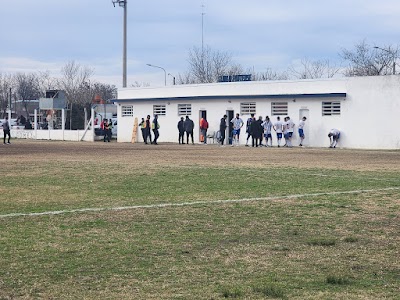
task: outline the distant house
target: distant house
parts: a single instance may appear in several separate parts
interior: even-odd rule
[[[238,82],[194,85],[183,85],[155,88],[136,88],[120,89],[116,100],[118,121],[118,142],[130,142],[135,118],[141,119],[147,115],[158,114],[160,126],[160,142],[178,142],[177,123],[182,116],[188,115],[196,123],[195,134],[196,141],[200,141],[199,122],[202,117],[206,117],[210,125],[209,132],[218,131],[220,119],[227,113],[229,122],[237,112],[245,123],[251,113],[264,118],[268,115],[274,123],[277,116],[289,116],[297,125],[300,118],[306,115],[307,119],[305,130],[306,138],[303,144],[314,147],[325,147],[329,145],[328,133],[333,127],[341,131],[340,147],[374,149],[400,149],[400,136],[397,122],[400,111],[400,75],[387,76],[288,81]],[[240,142],[245,142],[245,127]],[[225,135],[230,136],[232,127],[228,128]],[[273,142],[276,146],[276,138],[273,134]],[[295,133],[294,142],[299,138]]]

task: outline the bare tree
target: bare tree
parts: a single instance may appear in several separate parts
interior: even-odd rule
[[[100,95],[102,99],[108,100],[111,99],[115,99],[117,96],[117,89],[115,85],[106,84],[97,82],[96,81],[93,85],[92,90],[93,88],[94,95]]]
[[[150,85],[150,83],[146,82],[141,82],[135,81],[134,83],[129,86],[135,88],[144,87],[149,87]]]
[[[197,47],[190,48],[188,61],[189,65],[189,70],[183,74],[178,74],[178,83],[182,84],[193,83],[208,83],[217,82],[219,77],[223,75],[235,74],[243,69],[241,66],[232,62],[232,55],[227,52],[213,50],[209,45],[203,48]]]
[[[29,74],[21,73],[17,73],[14,78],[15,78],[15,83],[16,95],[19,100],[23,100],[22,101],[26,116],[28,120],[30,116],[29,105],[30,100],[36,100],[42,96],[39,83],[39,78],[37,74],[33,73],[27,73]]]
[[[289,74],[288,76],[287,72],[279,72],[275,71],[270,68],[268,68],[265,72],[253,73],[252,76],[252,80],[255,81],[259,81],[278,80],[288,80],[289,78]]]
[[[93,69],[88,67],[83,66],[79,64],[74,61],[69,61],[61,70],[62,78],[58,80],[58,85],[66,92],[67,99],[70,104],[79,104],[77,103],[83,104],[91,101],[91,98],[88,98],[88,92],[87,94],[88,84],[90,88],[90,79],[93,73]]]
[[[307,58],[303,58],[298,66],[293,65],[288,68],[288,73],[293,77],[297,79],[310,79],[327,78],[331,78],[339,72],[340,68],[333,64],[328,60],[319,60],[313,61]]]
[[[14,80],[13,75],[4,73],[0,73],[0,108],[3,119],[5,115],[6,115],[10,100],[12,91],[14,87]]]
[[[392,74],[394,70],[395,61],[398,55],[399,50],[399,46],[387,46],[377,49],[369,45],[365,40],[355,45],[353,50],[343,49],[340,55],[348,64],[344,71],[344,75],[349,76],[371,76]]]

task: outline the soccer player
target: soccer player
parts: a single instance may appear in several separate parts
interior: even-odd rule
[[[288,147],[293,147],[292,143],[292,139],[294,132],[295,123],[291,120],[289,116],[287,116],[286,119],[287,119],[286,124],[287,122],[288,136]]]
[[[271,121],[270,120],[269,116],[266,116],[266,118],[262,125],[264,129],[264,135],[266,143],[265,146],[268,147],[272,147],[272,133],[271,135],[272,130],[272,126],[273,126]],[[270,146],[268,143],[269,139],[270,141]]]
[[[340,138],[340,131],[336,129],[331,129],[331,130],[328,135],[328,136],[330,140],[330,148],[336,148],[337,143]]]
[[[300,137],[300,142],[299,146],[301,147],[304,139],[305,138],[304,131],[305,121],[308,119],[305,117],[303,117],[299,122],[298,128],[298,132]]]
[[[277,135],[277,139],[278,147],[280,147],[280,143],[282,138],[282,130],[283,124],[280,120],[280,118],[278,115],[277,119],[277,123],[276,121],[273,127],[273,128],[275,131]]]
[[[236,146],[239,146],[239,143],[240,131],[244,124],[243,120],[239,117],[239,113],[237,113],[235,119],[234,117],[231,121],[232,124],[233,122],[233,133],[232,144],[232,148],[236,143]]]
[[[282,126],[283,135],[285,140],[285,143],[283,147],[288,147],[289,136],[288,129],[287,117],[285,117]]]

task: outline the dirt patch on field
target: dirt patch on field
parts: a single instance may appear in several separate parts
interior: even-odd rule
[[[32,141],[24,140],[14,140],[11,145],[1,145],[0,150],[0,162],[5,163],[21,163],[32,161],[47,163],[54,163],[58,161],[70,162],[89,161],[97,161],[108,166],[114,162],[127,167],[138,168],[156,168],[166,166],[209,166],[216,167],[220,166],[231,167],[240,166],[258,168],[273,167],[320,168],[365,171],[371,171],[375,170],[395,172],[400,170],[400,151],[351,150],[343,149],[297,148],[266,148],[236,147],[220,147],[216,145],[188,145],[168,144],[152,145],[121,143],[114,142],[110,143],[97,142],[93,143],[81,142]]]

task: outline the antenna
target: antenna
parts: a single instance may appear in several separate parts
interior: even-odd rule
[[[201,5],[202,9],[202,14],[201,12],[202,20],[202,54],[204,51],[204,17],[205,13],[204,11],[205,7],[204,3]]]

